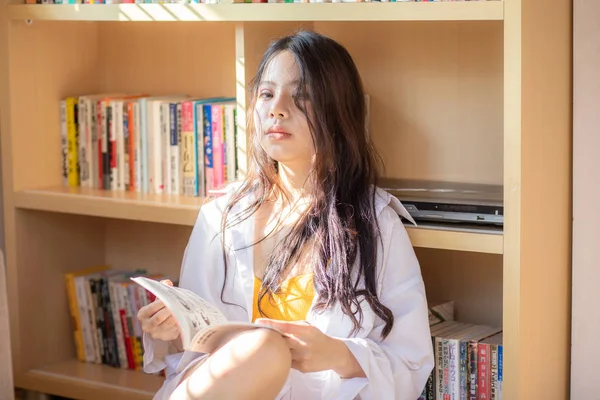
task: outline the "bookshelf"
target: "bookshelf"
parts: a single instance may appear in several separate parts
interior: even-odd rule
[[[25,5],[9,0],[0,0],[0,111],[9,315],[14,378],[17,386],[75,398],[150,399],[162,380],[156,376],[76,362],[64,284],[64,273],[98,264],[133,269],[142,266],[152,271],[176,275],[194,218],[205,199],[174,196],[128,194],[61,187],[58,101],[70,95],[106,92],[187,93],[197,96],[236,95],[240,116],[247,105],[245,89],[270,38],[304,27],[328,34],[346,46],[355,58],[371,100],[371,133],[385,162],[387,176],[504,184],[505,224],[503,232],[428,226],[408,229],[423,268],[428,294],[455,297],[463,319],[504,326],[504,397],[514,399],[567,397],[569,363],[571,139],[571,1],[514,0],[467,2],[318,4],[225,4]],[[240,117],[238,130],[243,133],[244,120]]]
[[[116,4],[104,5],[100,8],[93,4],[69,5],[61,5],[61,10],[52,5],[12,5],[9,11],[11,19],[18,19],[72,21],[232,21],[248,22],[253,21],[269,22],[290,21],[439,21],[462,20],[503,20],[503,5],[501,1],[489,2],[464,2],[452,4],[441,2],[430,5],[417,2],[404,4],[400,10],[396,4],[386,3],[371,4],[361,3],[349,3],[343,4],[325,3],[321,4],[313,3],[286,4],[278,3],[260,4],[260,12],[256,12],[256,4]]]

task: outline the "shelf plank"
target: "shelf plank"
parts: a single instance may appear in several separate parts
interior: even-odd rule
[[[9,19],[16,20],[138,21],[441,21],[464,20],[503,20],[504,5],[502,0],[482,1],[430,2],[411,2],[327,3],[281,3],[189,4],[62,4],[9,5]]]
[[[63,186],[57,186],[48,188],[23,190],[15,193],[15,206],[18,208],[110,218],[193,226],[200,207],[211,199],[201,197],[164,195],[109,191],[81,188],[71,188]]]
[[[96,364],[80,362],[76,360],[69,360],[32,370],[16,376],[15,386],[25,389],[77,399],[96,400],[103,400],[112,398],[122,400],[151,400],[162,384],[164,377],[147,374],[141,371],[132,371]]]
[[[503,254],[503,235],[501,229],[486,229],[482,228],[478,229],[474,228],[470,229],[455,228],[446,226],[440,226],[420,225],[416,227],[407,226],[407,230],[413,246],[417,247],[474,252],[494,254]]]
[[[41,189],[28,189],[15,193],[15,204],[17,208],[101,217],[190,226],[194,224],[200,207],[211,199],[165,195],[157,195],[107,191],[59,186]],[[419,247],[501,254],[503,250],[503,239],[501,231],[496,231],[481,229],[454,229],[454,227],[425,225],[417,227],[406,226],[414,247]]]

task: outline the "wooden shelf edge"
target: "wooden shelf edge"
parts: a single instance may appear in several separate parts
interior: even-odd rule
[[[45,189],[28,189],[16,192],[14,196],[15,208],[110,218],[169,224],[193,226],[200,208],[209,199],[203,198],[162,195],[144,195],[132,193],[91,190],[77,188],[54,187]]]
[[[210,199],[179,196],[157,195],[144,195],[132,193],[104,191],[78,188],[53,187],[42,189],[27,189],[14,193],[15,208],[23,209],[129,220],[190,226],[194,225],[199,209]],[[501,233],[479,232],[428,226],[417,227],[406,226],[413,245],[419,247],[499,254],[503,254],[503,237]]]
[[[414,247],[432,248],[436,249],[475,252],[493,254],[503,254],[503,236],[501,232],[496,233],[476,232],[459,230],[441,229],[436,229],[432,227],[420,227],[406,226],[409,236]]]
[[[15,376],[15,386],[24,389],[71,398],[94,400],[103,400],[112,398],[121,400],[151,400],[162,384],[163,378],[159,376],[148,375],[140,371],[123,370],[102,365],[82,363],[75,360],[70,360],[31,370]]]
[[[429,2],[417,2],[321,3],[278,3],[256,4],[239,3],[233,4],[222,3],[218,4],[86,4],[36,4],[32,5],[20,4],[9,6],[9,19],[14,20],[69,20],[92,21],[232,21],[370,21],[447,21],[470,20],[504,20],[504,2],[500,0],[483,1]]]

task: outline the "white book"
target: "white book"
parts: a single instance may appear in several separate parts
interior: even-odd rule
[[[171,171],[170,154],[171,150],[170,141],[170,128],[171,124],[169,107],[171,102],[163,102],[160,107],[161,119],[161,150],[162,170],[164,190],[165,193],[171,193]]]
[[[225,137],[226,165],[226,180],[230,183],[236,180],[237,165],[236,164],[236,130],[234,112],[237,104],[225,104],[224,111],[224,125]]]
[[[230,321],[213,305],[190,290],[166,285],[155,280],[140,276],[131,279],[156,296],[171,311],[181,330],[182,343],[184,350],[206,353],[211,353],[242,332],[259,328],[271,329],[285,336],[285,334],[269,326],[250,322]]]
[[[116,135],[116,190],[121,191],[125,191],[125,174],[129,172],[126,167],[125,152],[125,142],[123,129],[124,125],[123,114],[123,105],[124,103],[121,99],[114,102],[115,127]]]

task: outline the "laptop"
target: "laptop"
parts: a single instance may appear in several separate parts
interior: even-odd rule
[[[480,225],[503,225],[503,186],[499,185],[420,180],[393,179],[387,178],[380,181],[378,186],[399,199],[415,221],[465,223]]]

